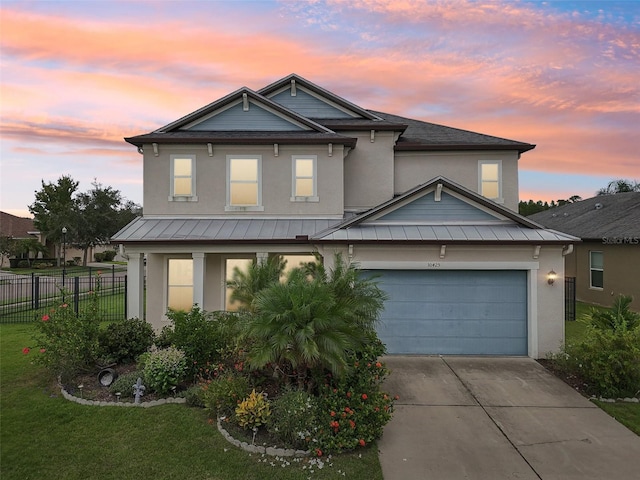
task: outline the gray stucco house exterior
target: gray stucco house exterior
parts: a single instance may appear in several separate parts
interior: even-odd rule
[[[128,257],[130,315],[144,317],[158,329],[165,325],[167,308],[190,308],[194,303],[207,310],[232,309],[225,286],[233,267],[283,254],[292,266],[318,253],[330,268],[336,252],[379,278],[380,285],[389,295],[378,331],[390,354],[461,354],[542,356],[558,349],[564,338],[563,285],[550,283],[549,275],[564,276],[564,257],[577,238],[545,228],[518,214],[518,159],[535,145],[365,109],[293,73],[257,91],[243,87],[155,131],[126,138],[144,157],[144,214],[113,236]]]

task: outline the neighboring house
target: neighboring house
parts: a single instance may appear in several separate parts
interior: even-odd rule
[[[565,275],[576,278],[576,298],[580,301],[607,306],[611,306],[615,298],[621,294],[633,296],[632,308],[640,312],[640,193],[635,192],[598,196],[534,214],[528,217],[533,220],[553,229],[582,238],[582,243],[577,244],[572,254],[566,256]]]
[[[35,228],[33,219],[24,217],[20,217],[4,212],[0,212],[0,237],[6,237],[15,240],[35,240],[44,244],[39,231]],[[8,266],[4,256],[4,254],[0,260],[0,267]]]
[[[146,317],[157,329],[167,324],[166,308],[188,308],[194,303],[209,311],[231,308],[225,284],[233,268],[280,253],[293,265],[318,253],[331,268],[336,251],[379,277],[380,285],[389,295],[378,332],[391,353],[436,354],[483,354],[544,356],[546,352],[558,350],[564,335],[563,285],[548,284],[548,273],[564,276],[564,254],[577,238],[548,230],[516,213],[518,202],[518,159],[534,145],[442,126],[362,108],[296,75],[290,75],[260,90],[242,88],[158,130],[125,139],[137,147],[144,159],[144,214],[117,233],[111,242],[122,244],[128,259],[130,316]],[[144,301],[145,262],[146,266],[146,313]]]

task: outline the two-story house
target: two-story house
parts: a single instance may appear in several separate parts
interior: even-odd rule
[[[292,266],[317,253],[330,268],[336,253],[379,276],[380,286],[389,294],[378,330],[390,353],[528,355],[535,358],[558,349],[564,335],[562,282],[553,283],[551,277],[563,278],[565,254],[577,238],[546,229],[516,213],[518,202],[518,159],[534,145],[442,126],[363,108],[294,74],[256,91],[244,87],[153,132],[127,138],[144,157],[144,214],[115,235],[111,242],[122,244],[128,258],[129,290],[129,316],[144,317],[158,329],[165,325],[167,308],[189,308],[195,303],[207,311],[231,309],[225,284],[234,267],[282,254]],[[143,292],[146,265],[146,300]]]

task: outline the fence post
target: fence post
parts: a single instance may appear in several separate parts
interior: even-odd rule
[[[33,308],[36,309],[40,308],[40,277],[33,274],[32,275],[32,282],[33,292],[32,296]]]
[[[128,294],[128,277],[126,274],[124,277],[124,300],[123,298],[124,304],[124,318],[127,319],[128,317],[128,306],[127,302]]]
[[[78,276],[74,277],[74,290],[73,295],[74,307],[74,311],[76,315],[76,317],[79,313],[79,305],[80,283],[80,278],[81,277]]]

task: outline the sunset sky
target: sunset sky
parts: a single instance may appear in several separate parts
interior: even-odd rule
[[[29,217],[28,207],[43,181],[55,183],[65,173],[80,182],[79,191],[88,191],[93,180],[121,191],[125,198],[142,204],[142,156],[122,138],[152,131],[243,86],[258,89],[293,72],[363,107],[538,145],[520,159],[520,199],[549,200],[579,195],[587,199],[612,179],[623,178],[640,181],[640,1],[482,1],[460,0],[166,1],[0,1],[0,176],[0,210]]]

